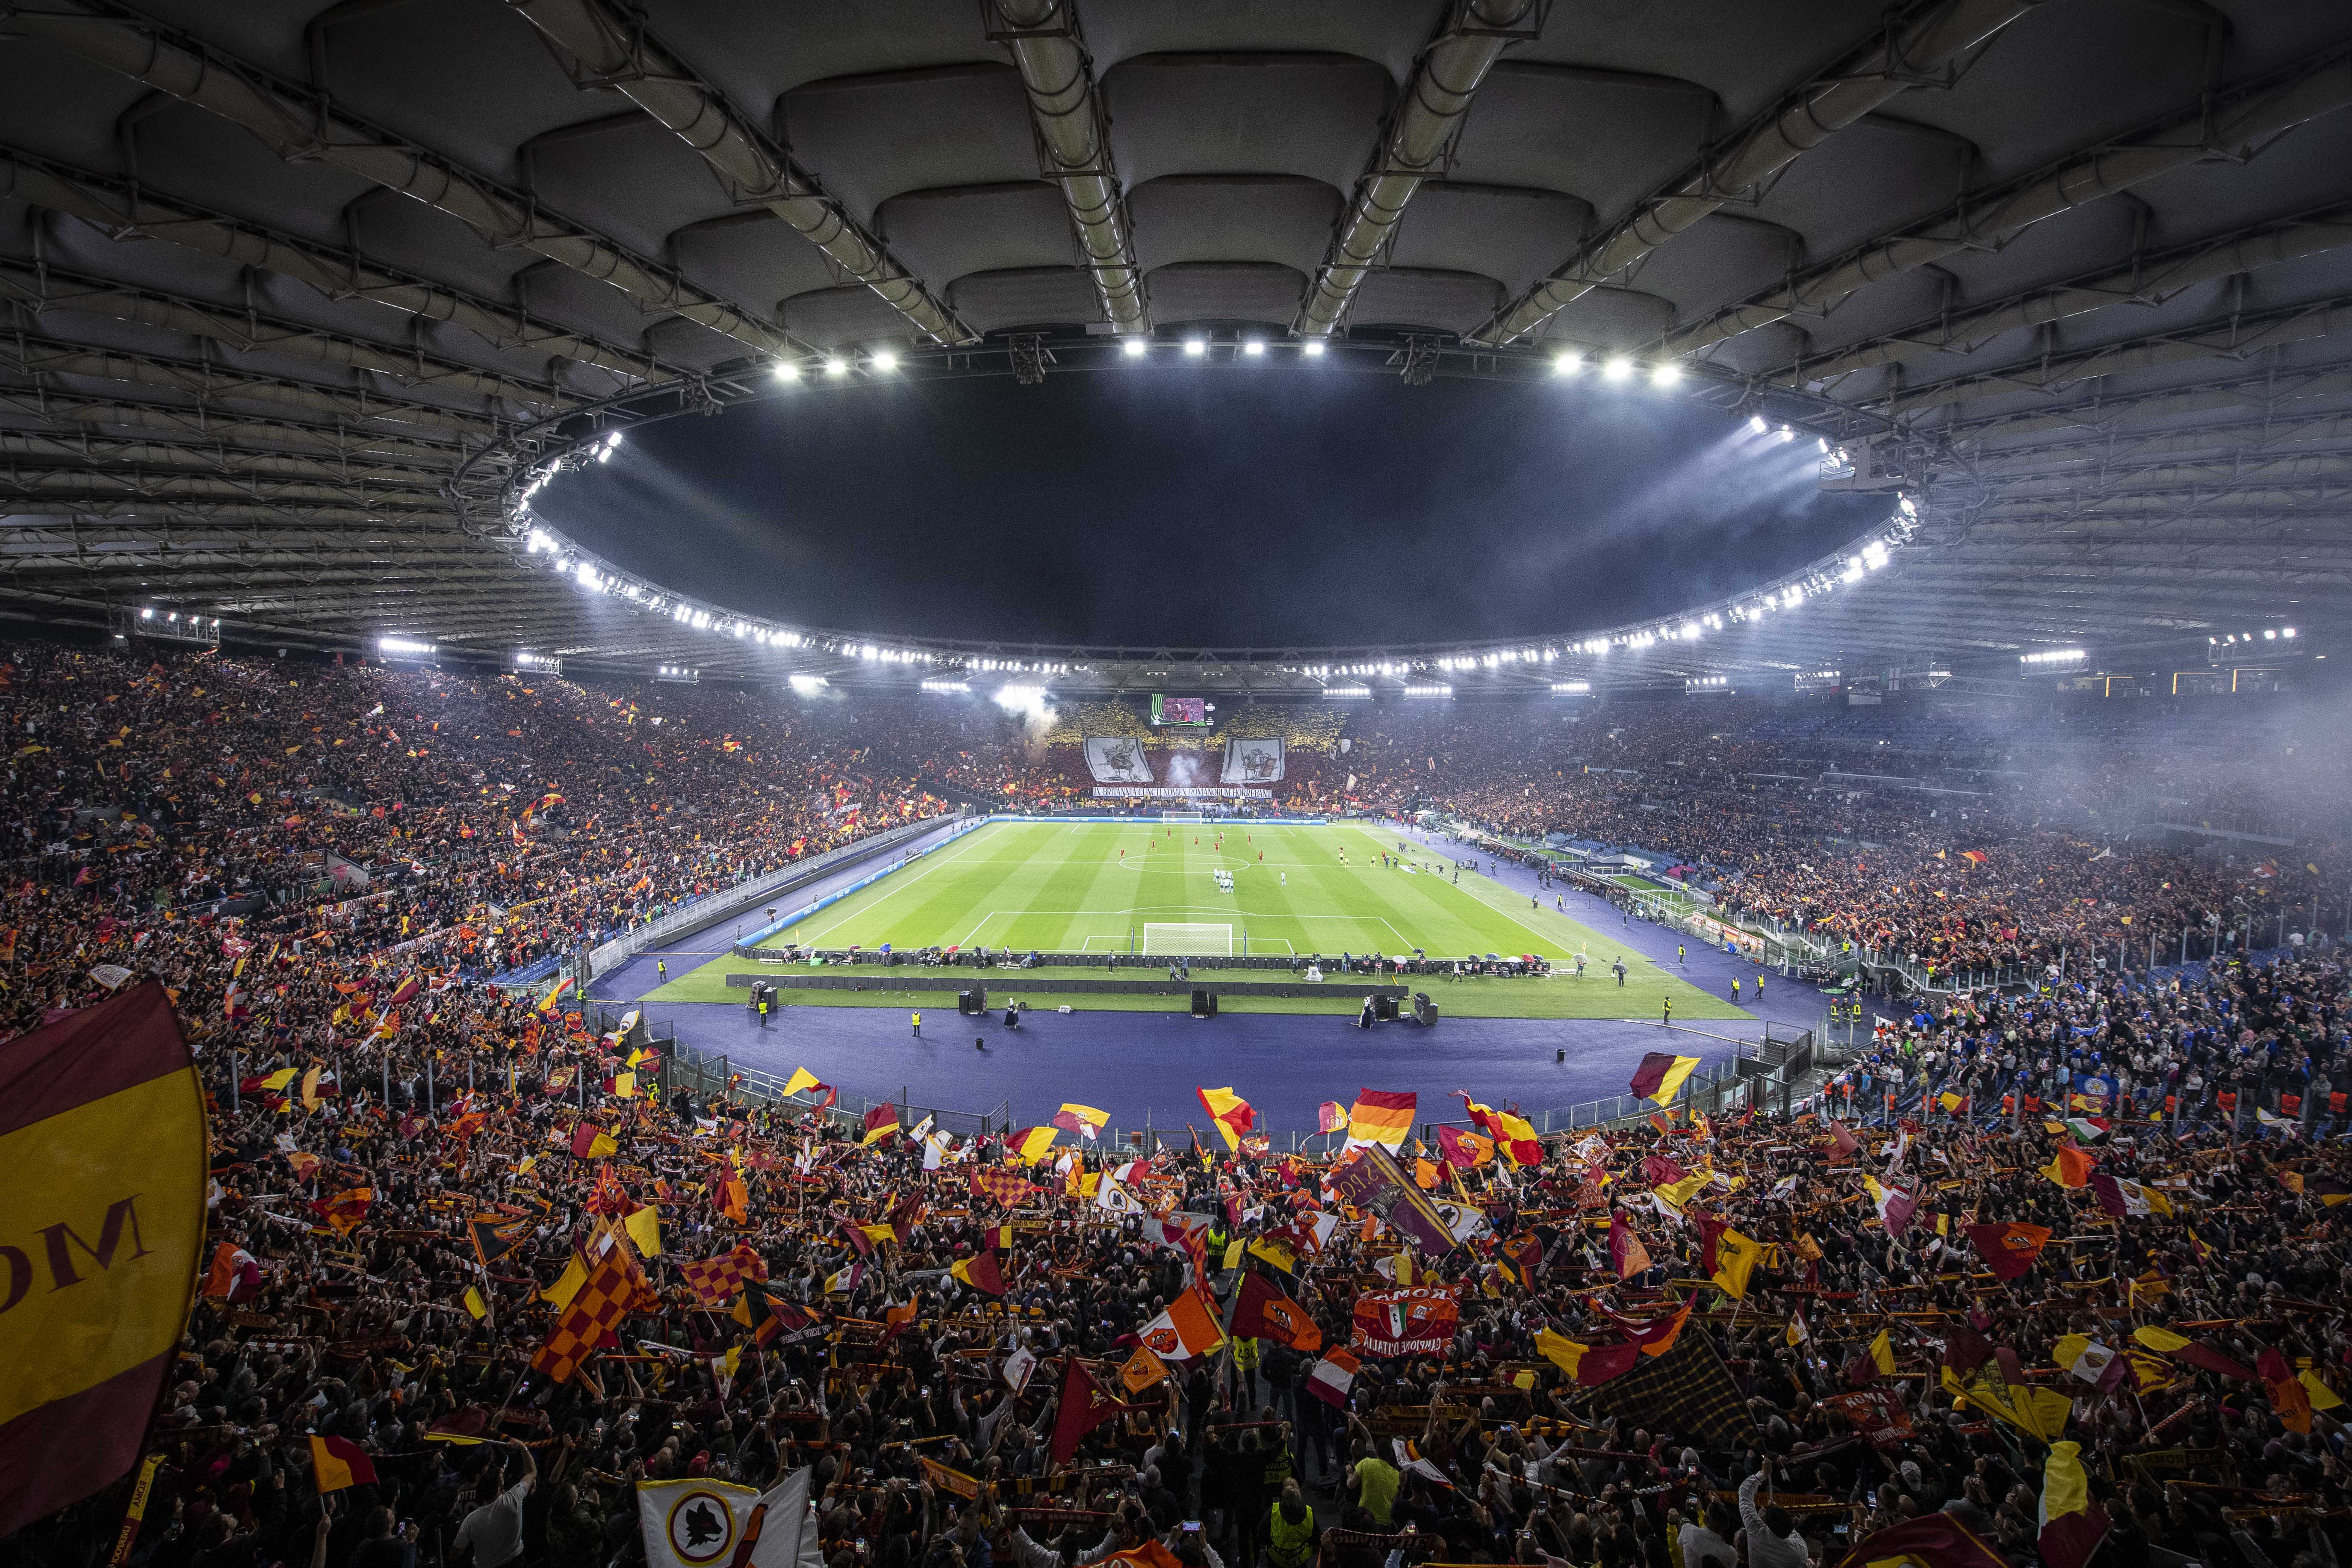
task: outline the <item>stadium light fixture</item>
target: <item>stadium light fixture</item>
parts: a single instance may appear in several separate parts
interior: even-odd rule
[[[2281,629],[2281,635],[2284,638],[2292,639],[2297,637],[2296,627],[2287,626]]]
[[[1551,682],[1551,690],[1554,694],[1564,695],[1587,695],[1591,691],[1591,682],[1582,680]]]
[[[1583,367],[1583,357],[1580,353],[1570,351],[1556,355],[1551,362],[1552,372],[1556,375],[1565,377],[1577,375]]]
[[[1147,341],[1143,337],[1131,335],[1124,339],[1122,345],[1122,354],[1129,359],[1139,359],[1145,356],[1148,347]]]
[[[1324,354],[1326,346],[1321,338],[1310,338],[1303,344],[1303,353],[1307,358],[1318,358]]]
[[[887,350],[877,350],[871,356],[871,363],[876,370],[886,373],[895,371],[898,363],[898,356],[894,352]]]
[[[1427,699],[1450,698],[1453,694],[1453,687],[1445,684],[1409,684],[1404,687],[1402,694],[1407,698]]]
[[[1204,339],[1194,337],[1184,340],[1183,352],[1188,357],[1201,357],[1205,354],[1207,346]]]
[[[848,361],[839,356],[829,356],[824,363],[825,373],[830,376],[838,377],[845,374],[849,369]]]
[[[1673,386],[1678,384],[1682,377],[1682,370],[1680,364],[1670,362],[1659,364],[1653,370],[1651,379],[1654,385],[1661,388]]]
[[[1629,356],[1618,355],[1608,359],[1603,367],[1604,379],[1613,383],[1625,381],[1633,374],[1633,364]]]
[[[1862,558],[1865,568],[1874,571],[1885,565],[1888,558],[1888,552],[1884,542],[1873,541],[1863,546]]]
[[[2045,651],[2021,656],[2021,662],[2030,666],[2053,665],[2081,662],[2088,657],[2084,649],[2075,648]]]
[[[153,616],[153,610],[152,606],[142,608],[141,616],[142,620],[152,620]]]
[[[920,684],[921,690],[928,693],[958,694],[968,693],[971,689],[969,682],[961,680],[934,679],[925,679]]]
[[[1751,416],[1748,423],[1750,433],[1760,435],[1766,433],[1769,427],[1767,422],[1760,414]]]
[[[826,689],[829,684],[825,678],[804,674],[794,674],[789,677],[789,685],[795,693],[803,696],[814,695]]]
[[[1265,352],[1265,346],[1264,340],[1253,338],[1244,342],[1243,351],[1245,355],[1251,357],[1262,357]]]
[[[1369,699],[1372,694],[1370,688],[1360,685],[1328,686],[1322,689],[1320,695],[1326,699]]]
[[[773,368],[773,375],[778,382],[790,384],[798,380],[801,374],[800,368],[796,363],[789,360],[780,360]]]
[[[1050,702],[1050,692],[1042,685],[1009,684],[999,689],[995,695],[995,701],[1009,712],[1042,716]]]
[[[393,636],[385,636],[379,638],[379,654],[387,658],[432,658],[435,649],[435,644]]]

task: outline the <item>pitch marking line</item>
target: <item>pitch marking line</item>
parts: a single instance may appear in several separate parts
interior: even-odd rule
[[[881,896],[820,930],[807,940],[812,943],[840,928],[850,919],[857,918],[879,907],[901,891],[942,868],[954,851],[950,846],[925,858],[935,863],[893,885],[885,885]],[[964,836],[964,842],[968,844],[983,837],[980,831]]]

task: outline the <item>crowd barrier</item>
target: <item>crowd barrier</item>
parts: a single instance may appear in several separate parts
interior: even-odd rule
[[[832,974],[792,974],[771,979],[754,973],[734,973],[725,978],[730,988],[747,988],[761,981],[785,990],[829,990],[860,992],[958,992],[993,986],[1007,997],[1022,988],[1039,994],[1163,995],[1188,995],[1194,990],[1211,990],[1220,995],[1323,998],[1351,1003],[1367,996],[1404,999],[1408,988],[1398,984],[1290,982],[1213,982],[1202,976],[1187,979],[1122,980],[1034,976],[1024,984],[1013,976],[1022,972],[966,971],[925,967]]]

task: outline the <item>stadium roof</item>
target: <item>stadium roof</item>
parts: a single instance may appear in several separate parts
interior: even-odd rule
[[[636,419],[773,392],[773,372],[1003,375],[1005,397],[1139,335],[1266,333],[1285,353],[1315,341],[1404,378],[1542,374],[1563,352],[1683,366],[1697,395],[1835,437],[1825,483],[1911,500],[1884,570],[1820,569],[1825,595],[1633,648],[1652,678],[2159,644],[2286,621],[2328,626],[2352,600],[2352,14],[2304,0],[878,0],[829,6],[684,0],[171,0],[139,5],[0,4],[0,294],[12,309],[0,345],[0,599],[58,616],[151,605],[330,646],[400,633],[476,652],[743,674],[951,671],[972,660],[1070,666],[1073,682],[1307,686],[1352,660],[1430,669],[1438,650],[1015,649],[907,642],[878,661],[850,634],[734,637],[555,574],[513,509],[534,478]],[[1468,679],[1611,679],[1627,661],[1551,643],[1548,660],[1478,662]]]

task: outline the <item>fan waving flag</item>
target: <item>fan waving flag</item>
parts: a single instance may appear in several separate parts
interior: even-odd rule
[[[580,1159],[598,1159],[609,1157],[618,1151],[617,1142],[594,1123],[583,1120],[576,1126],[571,1145],[572,1154]]]
[[[316,1490],[321,1495],[360,1485],[375,1485],[379,1479],[371,1456],[343,1437],[313,1436],[309,1436]]]
[[[0,1295],[10,1306],[0,1313],[0,1536],[111,1484],[138,1460],[147,1415],[173,1364],[204,1241],[207,1155],[202,1089],[163,986],[151,980],[10,1041],[0,1057],[0,1172],[4,1172],[13,1247],[1,1252]]]
[[[1141,1343],[1163,1361],[1185,1360],[1214,1350],[1224,1339],[1215,1319],[1196,1289],[1180,1292],[1166,1310],[1137,1331]]]
[[[1214,1089],[1198,1088],[1196,1093],[1212,1121],[1224,1140],[1229,1152],[1238,1151],[1242,1138],[1255,1124],[1255,1112],[1251,1105],[1228,1088]]]
[[[1417,1095],[1409,1091],[1379,1091],[1363,1089],[1348,1116],[1349,1136],[1346,1146],[1352,1149],[1377,1143],[1394,1154],[1410,1133],[1417,1106]]]
[[[956,1260],[950,1267],[950,1275],[961,1282],[990,1295],[1003,1297],[1007,1288],[993,1253],[982,1253]]]
[[[1135,1409],[1107,1392],[1074,1352],[1067,1357],[1050,1449],[1052,1463],[1057,1467],[1067,1463],[1087,1433]]]
[[[1276,1340],[1298,1352],[1313,1352],[1322,1346],[1322,1332],[1304,1308],[1273,1288],[1261,1275],[1252,1272],[1243,1275],[1232,1321],[1234,1333],[1239,1338]]]
[[[1636,1098],[1646,1099],[1661,1105],[1669,1103],[1685,1081],[1700,1063],[1701,1058],[1664,1053],[1649,1053],[1644,1056],[1631,1079],[1630,1091]]]
[[[1053,1119],[1053,1125],[1064,1131],[1072,1132],[1090,1142],[1098,1139],[1108,1121],[1108,1112],[1091,1107],[1066,1102]]]
[[[1321,1135],[1346,1130],[1349,1124],[1348,1108],[1336,1101],[1327,1101],[1318,1106],[1318,1131]]]
[[[872,1108],[865,1113],[861,1143],[869,1146],[899,1131],[899,1123],[896,1107],[887,1104]]]
[[[1353,1380],[1360,1366],[1359,1359],[1347,1349],[1332,1348],[1311,1369],[1305,1391],[1334,1407],[1344,1408]]]

